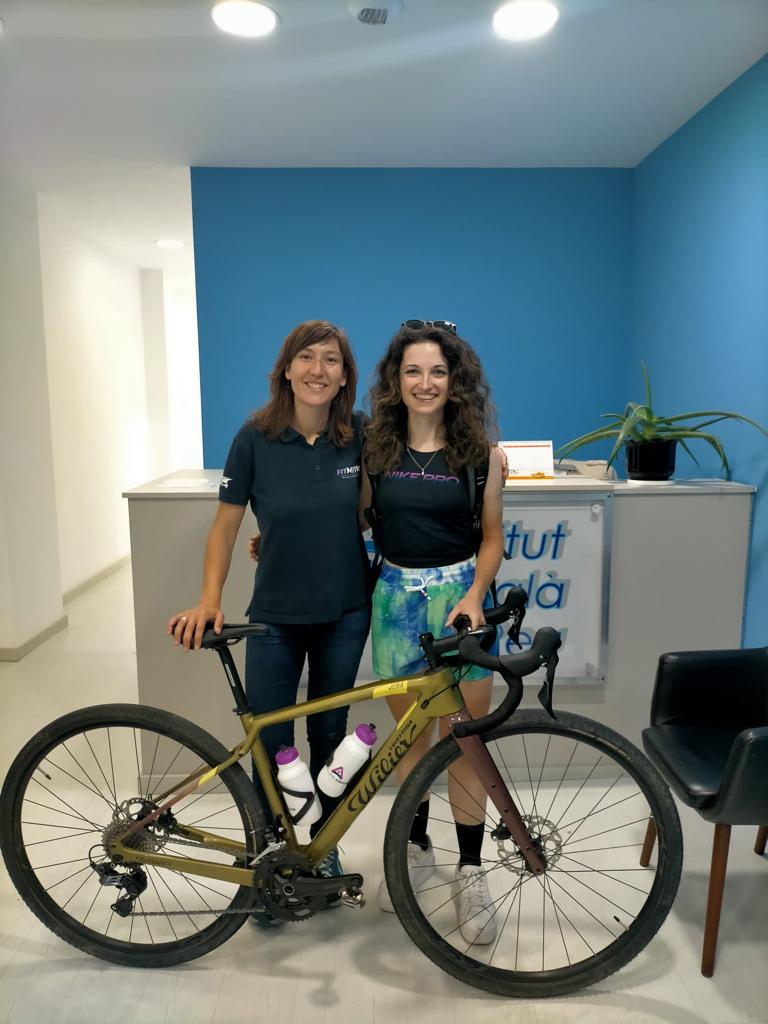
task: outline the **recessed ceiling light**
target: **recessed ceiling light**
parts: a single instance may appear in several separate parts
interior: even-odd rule
[[[542,36],[552,29],[559,17],[559,9],[549,0],[513,0],[497,10],[493,17],[493,27],[497,35],[507,40],[520,41],[529,40]]]
[[[219,29],[228,33],[250,38],[266,36],[274,30],[278,21],[278,15],[268,6],[255,0],[220,0],[211,10],[211,18]]]
[[[184,244],[181,240],[168,238],[161,238],[155,240],[154,244],[159,248],[165,250],[180,250],[184,248]]]

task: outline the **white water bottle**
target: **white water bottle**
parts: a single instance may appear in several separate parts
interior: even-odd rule
[[[332,797],[337,797],[341,795],[356,772],[369,758],[377,740],[375,726],[366,724],[359,724],[352,734],[346,736],[320,771],[317,781],[318,787],[325,794]]]
[[[292,747],[281,747],[275,758],[278,769],[277,774],[277,781],[283,793],[286,805],[293,824],[300,825],[310,825],[320,818],[322,811],[308,767],[300,758],[297,749]]]

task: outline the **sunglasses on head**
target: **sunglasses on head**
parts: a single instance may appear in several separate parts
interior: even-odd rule
[[[453,334],[457,334],[457,328],[454,323],[444,320],[438,320],[430,321],[418,319],[410,319],[405,321],[401,324],[401,328],[405,328],[414,331],[420,331],[426,328],[436,328]]]

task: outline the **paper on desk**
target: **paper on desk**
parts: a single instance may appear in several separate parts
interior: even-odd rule
[[[551,440],[535,440],[533,441],[502,441],[499,446],[504,450],[508,461],[508,469],[507,480],[538,479],[554,479],[553,444]]]

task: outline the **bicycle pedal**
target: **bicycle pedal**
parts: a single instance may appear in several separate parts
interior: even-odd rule
[[[347,892],[342,896],[342,904],[343,906],[361,909],[366,905],[366,901],[365,896],[362,890],[353,893]]]

